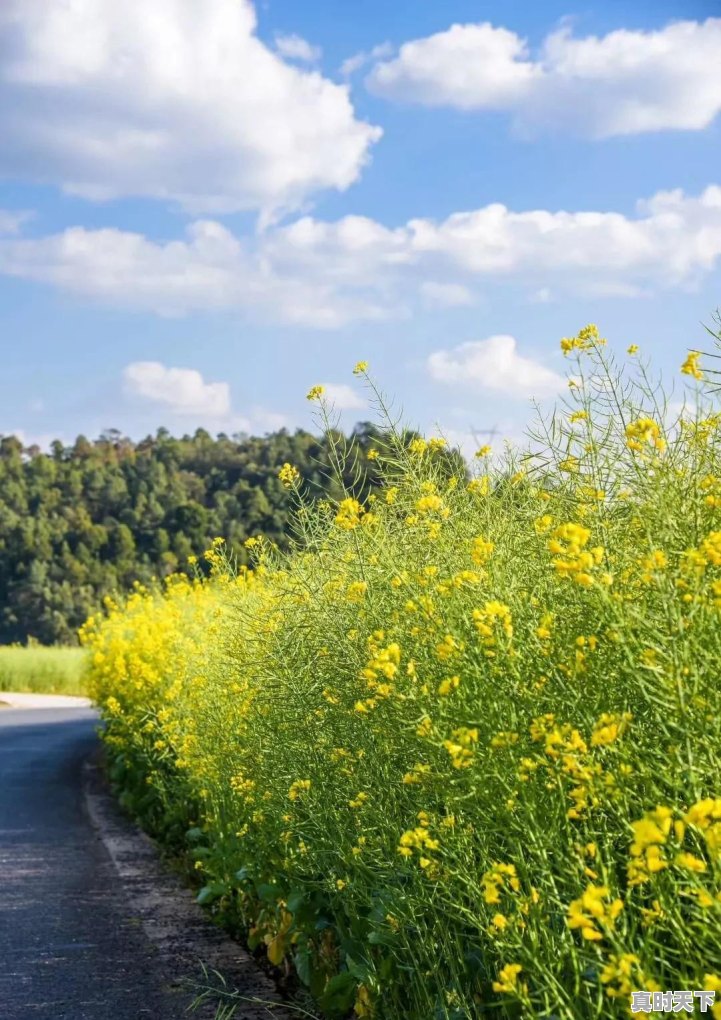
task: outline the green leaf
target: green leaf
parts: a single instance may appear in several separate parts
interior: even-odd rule
[[[355,978],[358,983],[369,984],[371,977],[371,971],[369,967],[365,962],[356,961],[347,957],[346,962],[349,973]]]
[[[294,964],[297,975],[303,984],[307,987],[311,987],[313,976],[313,970],[311,953],[307,947],[303,947],[295,952],[294,957]]]
[[[332,1016],[343,1016],[352,1006],[356,998],[357,980],[349,971],[343,971],[330,979],[326,985],[323,993],[320,997],[319,1003],[322,1010]]]
[[[306,903],[306,893],[302,890],[294,890],[287,899],[287,910],[295,916]]]
[[[224,883],[213,882],[208,884],[201,889],[196,899],[198,903],[204,906],[210,905],[226,893],[227,889]]]
[[[279,897],[279,887],[273,884],[263,883],[257,886],[256,891],[257,896],[262,902],[271,903],[275,903]]]

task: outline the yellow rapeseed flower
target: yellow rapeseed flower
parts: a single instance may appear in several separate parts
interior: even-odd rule
[[[294,466],[287,462],[285,462],[278,473],[278,477],[285,488],[292,488],[298,483],[300,476],[298,469]]]
[[[614,927],[615,920],[623,908],[623,901],[618,898],[610,900],[610,892],[608,887],[589,884],[581,896],[569,905],[566,923],[571,930],[580,930],[582,937],[588,941],[600,941],[608,931]]]
[[[574,351],[584,352],[606,344],[606,340],[600,337],[598,327],[592,323],[580,330],[576,337],[568,338],[563,338],[560,343],[562,352],[566,355]]]
[[[602,713],[594,725],[593,731],[590,742],[591,746],[607,746],[613,743],[625,730],[632,717],[629,712],[622,713]]]
[[[475,495],[486,496],[490,494],[490,478],[487,474],[479,477],[471,479],[467,486],[467,490]]]
[[[600,975],[600,980],[606,987],[606,993],[612,997],[623,997],[630,996],[632,990],[642,984],[646,987],[645,982],[637,977],[633,979],[640,965],[639,957],[634,954],[626,953],[612,954],[607,961]]]
[[[668,807],[660,806],[648,812],[640,819],[631,823],[634,837],[630,847],[630,860],[627,868],[630,886],[641,884],[649,880],[651,876],[666,868],[668,864],[663,848],[671,834],[673,818],[673,813]]]
[[[666,448],[667,443],[662,434],[660,425],[650,417],[640,417],[626,426],[625,432],[627,440],[627,447],[633,451],[642,452],[645,444],[653,446],[659,452],[663,452]]]
[[[471,545],[471,559],[476,565],[481,565],[487,562],[493,551],[494,547],[494,543],[482,537],[478,536],[473,539]]]
[[[697,380],[703,380],[703,373],[698,365],[699,360],[701,356],[701,352],[697,351],[690,351],[681,367],[681,372],[692,377]]]
[[[353,498],[349,497],[340,501],[334,520],[336,526],[343,530],[352,530],[360,524],[365,511],[359,502]]]
[[[512,994],[517,990],[518,984],[518,976],[522,971],[522,966],[518,964],[506,964],[499,973],[497,980],[493,981],[492,986],[494,992],[505,994]]]
[[[288,798],[293,801],[297,800],[301,795],[309,790],[311,786],[311,780],[307,779],[300,780],[297,780],[292,783],[288,793]]]

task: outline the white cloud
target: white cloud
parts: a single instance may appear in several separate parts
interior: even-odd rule
[[[124,386],[127,393],[145,398],[167,407],[171,413],[199,417],[220,418],[229,415],[231,407],[229,385],[224,382],[206,383],[198,370],[185,368],[167,367],[158,361],[131,362],[123,371]]]
[[[260,406],[251,406],[245,414],[238,413],[232,406],[229,383],[225,382],[206,382],[200,372],[194,369],[164,366],[161,362],[144,361],[127,364],[122,375],[124,393],[131,398],[141,398],[155,405],[166,413],[186,422],[192,420],[214,432],[260,434],[288,427],[289,421],[286,416]]]
[[[659,193],[646,203],[640,203],[636,218],[612,212],[551,212],[543,209],[516,213],[497,203],[474,211],[454,214],[438,225],[430,220],[410,220],[414,250],[427,257],[434,253],[475,274],[497,274],[559,271],[559,284],[567,273],[592,285],[600,279],[629,284],[642,280],[680,282],[696,272],[711,270],[721,255],[721,187],[709,187],[698,197],[687,196],[681,191]]]
[[[0,209],[0,236],[5,235],[13,235],[18,234],[26,221],[32,218],[34,214],[28,211],[21,211]]]
[[[188,227],[185,239],[158,244],[142,235],[115,229],[88,230],[78,227],[39,240],[0,240],[0,274],[47,282],[65,290],[116,306],[148,310],[167,316],[183,315],[195,310],[242,309],[271,320],[332,329],[349,321],[378,319],[387,316],[388,310],[373,293],[361,297],[357,292],[360,282],[348,269],[345,281],[334,281],[324,265],[303,267],[292,244],[279,231],[252,243],[237,238],[221,224],[210,221],[197,221]]]
[[[496,335],[484,340],[467,342],[448,350],[442,350],[432,353],[427,359],[427,369],[431,377],[437,381],[449,384],[469,386],[484,390],[499,392],[512,397],[530,397],[541,398],[554,395],[561,391],[565,384],[564,378],[539,362],[519,354],[516,339],[509,335]]]
[[[473,305],[474,301],[471,291],[463,285],[454,283],[443,283],[430,280],[422,283],[420,288],[422,294],[430,306],[453,307]]]
[[[172,200],[197,213],[260,209],[266,216],[301,205],[315,191],[328,188],[345,189],[357,179],[381,130],[356,119],[346,85],[336,84],[315,72],[289,65],[257,37],[255,9],[249,0],[76,0],[48,5],[47,0],[1,0],[0,15],[0,175],[60,184],[67,190],[95,200],[132,195]]]
[[[393,52],[393,47],[389,42],[385,42],[374,47],[368,51],[362,51],[355,54],[345,60],[341,65],[340,72],[344,77],[348,77],[375,60],[381,60],[390,56]]]
[[[365,409],[367,405],[366,401],[350,386],[346,384],[330,383],[323,383],[325,391],[324,396],[338,411],[349,410],[356,410]]]
[[[316,62],[321,59],[322,52],[321,48],[313,45],[297,34],[277,34],[275,38],[276,50],[286,59],[310,63]]]
[[[538,71],[528,59],[528,50],[524,41],[513,32],[487,23],[462,25],[454,24],[446,31],[403,44],[396,58],[376,64],[368,79],[368,85],[375,92],[386,96],[433,106],[451,105],[465,109],[509,107],[524,95]]]
[[[4,430],[0,428],[0,438],[14,436],[22,444],[25,449],[36,446],[43,451],[49,450],[53,441],[58,440],[66,446],[69,442],[67,439],[54,433],[40,433],[28,432],[21,428],[13,428]]]
[[[536,57],[531,56],[526,41],[510,30],[487,23],[454,25],[445,31],[403,44],[395,58],[376,63],[366,81],[371,91],[389,98],[431,106],[450,106],[465,110],[499,110],[511,113],[516,131],[529,136],[545,129],[561,129],[595,138],[671,129],[698,130],[707,127],[721,110],[721,18],[708,18],[705,22],[677,21],[657,30],[618,30],[601,37],[574,38],[567,26],[547,36]]]
[[[217,222],[202,220],[189,225],[184,238],[162,242],[118,229],[89,230],[77,227],[44,238],[0,238],[0,274],[49,283],[63,290],[122,307],[142,309],[166,315],[181,315],[198,310],[237,310],[268,321],[331,329],[348,323],[410,316],[431,298],[460,303],[504,282],[519,287],[520,300],[542,299],[548,290],[556,301],[567,295],[612,295],[631,298],[662,288],[694,286],[721,262],[721,187],[712,185],[696,197],[679,191],[662,192],[639,204],[634,217],[612,212],[514,211],[498,203],[452,215],[441,221],[418,218],[392,229],[366,217],[348,216],[332,222],[305,217],[253,237],[238,237]]]

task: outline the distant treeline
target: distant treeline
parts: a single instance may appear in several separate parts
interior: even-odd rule
[[[76,642],[76,630],[109,592],[128,590],[136,580],[143,582],[187,568],[188,556],[201,554],[215,536],[222,536],[242,562],[245,558],[244,539],[262,533],[282,546],[288,542],[288,520],[292,497],[277,478],[280,467],[287,461],[296,466],[313,494],[335,498],[342,491],[331,470],[331,443],[329,437],[282,430],[261,438],[241,435],[213,437],[200,428],[194,435],[176,439],[164,430],[137,443],[111,430],[92,442],[81,435],[71,447],[55,442],[48,453],[24,446],[15,436],[0,438],[0,645],[34,639],[44,644]],[[356,455],[356,469],[349,465],[344,482],[361,499],[377,484],[377,462],[365,456],[382,437],[372,425],[360,423],[346,441]]]

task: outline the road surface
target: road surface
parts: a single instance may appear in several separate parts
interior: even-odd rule
[[[96,743],[94,713],[88,708],[21,709],[0,707],[0,1019],[14,1020],[180,1020],[189,995],[168,985],[166,971],[157,964],[157,950],[148,940],[126,896],[106,848],[90,821],[83,802],[81,767]]]

